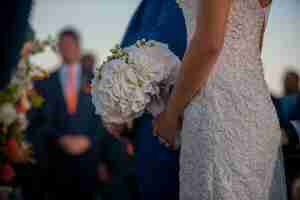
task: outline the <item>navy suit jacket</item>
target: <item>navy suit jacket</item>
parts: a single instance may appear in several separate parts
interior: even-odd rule
[[[134,44],[138,40],[144,38],[148,40],[154,40],[162,42],[168,44],[170,49],[178,56],[181,58],[183,57],[186,47],[187,41],[187,36],[184,18],[181,10],[177,4],[175,0],[143,0],[137,9],[129,24],[129,25],[122,42],[120,46],[125,47]]]
[[[296,94],[292,95],[284,96],[280,98],[272,98],[276,109],[281,127],[285,129],[287,131],[289,139],[289,146],[293,147],[299,144],[299,139],[298,134],[291,122],[294,121],[300,121],[300,96],[299,94]]]
[[[104,126],[101,126],[101,121],[99,117],[95,115],[94,107],[92,103],[91,96],[80,89],[78,100],[77,110],[75,114],[71,115],[68,113],[63,93],[61,82],[60,84],[59,70],[51,75],[49,79],[37,82],[36,82],[35,86],[40,95],[42,95],[45,100],[43,107],[32,111],[29,116],[31,122],[27,132],[28,139],[33,145],[37,157],[43,158],[45,153],[45,146],[49,139],[55,140],[66,134],[83,134],[89,136],[92,142],[96,142],[96,137],[105,132]]]
[[[148,200],[179,199],[178,154],[179,153],[167,150],[152,134],[152,116],[146,114],[136,121],[133,132],[136,133],[136,153],[135,164],[137,181],[141,195],[141,199]],[[154,40],[165,43],[168,45],[172,52],[181,58],[183,57],[186,47],[187,40],[185,23],[183,15],[175,0],[143,0],[139,6],[130,22],[126,33],[121,44],[122,47],[130,46],[140,39]]]
[[[91,95],[80,89],[76,114],[69,115],[63,93],[59,70],[45,80],[36,82],[35,87],[39,93],[44,97],[45,102],[42,108],[33,110],[29,113],[30,125],[27,130],[27,138],[33,145],[33,150],[37,161],[36,170],[27,173],[37,174],[36,180],[33,180],[33,194],[35,194],[36,187],[39,186],[41,191],[52,189],[56,191],[67,186],[73,190],[80,186],[80,191],[84,191],[92,194],[98,190],[96,170],[99,162],[103,162],[108,166],[112,173],[112,187],[115,193],[100,190],[104,195],[109,196],[120,195],[124,199],[129,199],[129,196],[125,181],[128,175],[128,160],[125,147],[115,138],[107,132],[101,122],[101,119],[95,113],[95,109],[92,103]],[[79,157],[70,155],[64,152],[58,143],[58,139],[67,134],[83,134],[89,137],[92,144],[90,149],[83,155]],[[19,174],[21,176],[26,175],[27,171],[21,166]],[[24,186],[28,185],[30,178],[24,177]],[[80,179],[76,178],[75,180],[71,177],[80,177]]]

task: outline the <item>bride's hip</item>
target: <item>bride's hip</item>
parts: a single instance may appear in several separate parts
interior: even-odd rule
[[[267,117],[265,118],[270,119],[276,118],[275,115],[276,111],[272,102],[270,94],[265,84],[260,85],[256,84],[251,87],[247,86],[243,87],[240,83],[239,87],[235,87],[230,85],[226,85],[226,83],[222,83],[217,86],[212,84],[210,81],[207,86],[202,89],[191,101],[184,111],[184,117],[188,120],[197,120],[191,118],[204,118],[213,122],[217,121],[219,123],[226,121],[230,118],[238,120],[243,119],[252,121],[256,121],[261,116]]]

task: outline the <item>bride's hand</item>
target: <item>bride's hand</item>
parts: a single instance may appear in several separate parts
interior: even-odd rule
[[[174,148],[176,147],[176,133],[181,127],[182,120],[181,119],[180,115],[178,115],[171,111],[163,111],[154,121],[154,134],[159,137],[161,142],[165,144],[167,147]]]

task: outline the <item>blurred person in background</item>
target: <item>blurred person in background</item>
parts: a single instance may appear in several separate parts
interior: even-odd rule
[[[283,133],[283,141],[284,145],[283,149],[285,165],[286,174],[288,187],[288,194],[290,200],[299,200],[300,198],[299,194],[300,190],[300,151],[299,147],[300,127],[300,99],[299,86],[300,80],[299,75],[296,71],[292,70],[288,70],[285,74],[283,80],[284,96],[278,98],[272,97],[276,108],[280,123]]]
[[[299,93],[299,87],[300,79],[299,75],[296,71],[292,70],[290,70],[286,72],[284,79],[284,95],[287,96],[294,95]]]
[[[83,90],[81,86],[83,82],[84,73],[80,64],[81,52],[81,43],[79,34],[72,28],[66,28],[59,34],[58,41],[58,47],[62,60],[62,66],[46,80],[37,82],[35,86],[38,91],[45,99],[44,107],[31,113],[31,123],[28,129],[28,138],[33,144],[33,149],[37,160],[39,173],[36,187],[43,192],[38,194],[46,196],[37,196],[36,199],[67,200],[65,199],[80,200],[92,200],[97,198],[98,191],[103,192],[104,199],[118,199],[117,195],[123,199],[129,199],[128,189],[127,191],[125,181],[127,174],[127,157],[125,148],[122,147],[119,141],[106,132],[99,118],[95,114],[90,94]],[[111,188],[110,193],[99,187],[103,182]]]
[[[91,53],[86,53],[88,54],[84,54],[81,59],[82,75],[83,76],[82,79],[83,83],[82,84],[83,90],[90,94],[91,90],[91,82],[93,78],[93,75],[96,63],[96,59],[94,55]]]

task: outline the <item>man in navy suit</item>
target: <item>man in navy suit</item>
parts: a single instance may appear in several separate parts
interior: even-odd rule
[[[100,118],[95,115],[94,108],[91,99],[91,95],[82,89],[82,69],[80,63],[81,52],[80,51],[80,38],[77,32],[72,29],[66,29],[60,33],[58,45],[63,62],[61,68],[52,74],[49,79],[41,81],[36,84],[36,88],[45,99],[45,103],[42,109],[32,112],[31,121],[31,125],[28,130],[28,139],[32,142],[36,158],[38,162],[38,181],[33,183],[45,193],[48,199],[63,200],[69,199],[76,200],[91,200],[96,199],[98,178],[97,173],[99,164],[106,161],[111,170],[111,179],[109,185],[116,189],[116,194],[121,195],[124,199],[128,199],[128,191],[125,184],[126,176],[126,164],[127,160],[126,149],[122,147],[118,140],[109,135],[101,124]],[[114,194],[109,194],[105,193],[106,199],[113,199]]]
[[[179,169],[178,164],[179,152],[171,152],[159,143],[158,139],[153,136],[152,131],[152,122],[153,118],[150,114],[146,114],[135,121],[134,131],[136,135],[136,171],[137,181],[142,200],[152,200],[179,199]],[[178,6],[175,0],[143,0],[136,11],[129,25],[122,43],[123,47],[133,44],[139,39],[146,39],[159,41],[168,44],[170,49],[178,56],[182,58],[184,54],[186,46],[186,32],[184,18],[181,10]]]

